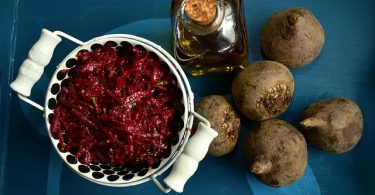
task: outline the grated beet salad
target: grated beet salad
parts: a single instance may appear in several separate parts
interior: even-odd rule
[[[51,131],[59,140],[59,150],[72,152],[82,163],[88,164],[100,162],[111,165],[123,165],[131,167],[149,167],[161,160],[165,155],[169,155],[171,145],[178,140],[177,133],[182,124],[181,118],[183,111],[183,106],[181,102],[182,94],[177,85],[177,79],[169,70],[168,66],[163,62],[152,52],[148,52],[141,46],[133,46],[126,42],[122,42],[120,46],[115,47],[116,43],[110,41],[103,45],[95,44],[93,51],[82,50],[78,52],[75,68],[65,70],[70,76],[68,82],[62,87],[57,99],[57,104],[54,110],[54,116],[51,123]]]

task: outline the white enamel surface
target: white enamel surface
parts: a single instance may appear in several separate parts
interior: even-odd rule
[[[33,46],[30,50],[28,54],[28,58],[23,62],[19,70],[16,80],[11,83],[10,86],[13,90],[21,94],[26,97],[30,96],[32,87],[40,78],[44,70],[44,68],[50,61],[52,57],[54,50],[57,45],[61,40],[61,38],[49,31],[43,28],[41,35],[39,39]]]

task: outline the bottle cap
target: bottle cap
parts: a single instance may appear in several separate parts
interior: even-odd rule
[[[216,7],[216,0],[186,0],[185,2],[185,6],[184,8],[187,15],[191,20],[197,24],[202,25],[207,25],[211,24],[214,20],[216,16],[217,12]]]

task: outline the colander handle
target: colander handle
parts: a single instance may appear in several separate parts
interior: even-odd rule
[[[170,173],[164,180],[165,184],[170,188],[177,192],[183,192],[184,185],[190,177],[194,174],[198,167],[199,162],[204,158],[207,153],[210,144],[214,138],[218,136],[218,132],[211,128],[210,127],[210,123],[204,118],[198,114],[194,112],[191,113],[203,122],[199,122],[197,131],[195,133],[189,140],[186,145],[182,154],[176,160]]]
[[[61,38],[52,32],[46,29],[42,29],[40,38],[38,40],[32,47],[29,52],[26,60],[22,64],[18,72],[17,78],[9,86],[21,96],[25,98],[30,96],[31,90],[34,85],[40,78],[43,73],[45,67],[50,61],[52,57],[54,50],[57,45],[61,40]]]
[[[39,80],[44,71],[44,69],[49,63],[53,55],[53,53],[56,47],[62,40],[60,36],[72,41],[80,45],[85,43],[71,36],[60,31],[56,31],[52,32],[46,29],[42,29],[41,34],[38,40],[32,47],[29,52],[26,60],[22,63],[17,76],[15,80],[10,84],[11,89],[17,92],[20,99],[42,111],[45,109],[42,106],[28,98],[31,94],[31,90],[36,82]]]

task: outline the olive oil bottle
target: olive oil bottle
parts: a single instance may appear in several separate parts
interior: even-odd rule
[[[174,56],[184,70],[194,76],[199,76],[211,73],[236,72],[242,69],[247,65],[248,51],[248,44],[247,35],[243,12],[242,0],[172,0],[171,10],[173,33],[173,48]]]

